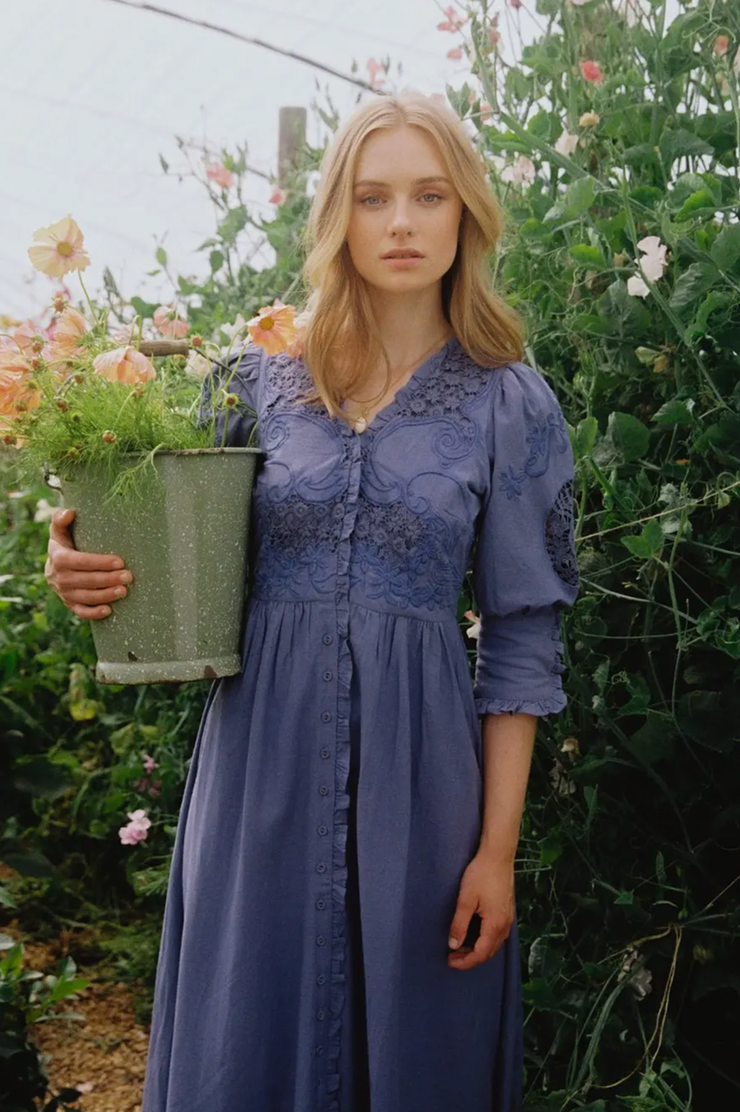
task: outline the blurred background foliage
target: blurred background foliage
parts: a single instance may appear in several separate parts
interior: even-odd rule
[[[491,271],[498,287],[527,319],[527,361],[549,379],[563,406],[576,458],[575,525],[582,586],[578,603],[563,619],[568,709],[540,725],[517,864],[526,1025],[526,1108],[533,1112],[575,1108],[606,1112],[725,1108],[738,1106],[740,797],[740,205],[740,8],[734,3],[701,0],[667,23],[665,0],[536,1],[543,34],[509,68],[496,53],[496,17],[486,2],[471,2],[454,34],[469,62],[469,77],[446,93],[485,157],[509,224]],[[115,975],[136,984],[141,1018],[149,1015],[167,875],[183,784],[208,685],[113,687],[96,685],[91,633],[46,587],[43,573],[51,492],[40,483],[12,490],[13,459],[4,452],[0,486],[0,860],[0,912],[40,938],[76,924],[90,926]],[[320,165],[322,150],[307,148],[271,221],[258,219],[236,191],[208,189],[218,211],[217,228],[201,249],[209,260],[207,278],[172,276],[174,293],[194,331],[223,344],[239,314],[245,321],[275,297],[301,307],[301,236],[310,203],[305,184]],[[109,273],[100,296],[123,322],[157,308],[120,293]],[[258,271],[240,253],[247,232],[256,230],[276,249],[275,267]],[[2,1022],[0,1055],[26,1069],[24,1024]],[[117,831],[138,807],[153,820],[146,841],[122,846]],[[246,152],[219,154],[241,182]],[[331,103],[314,107],[331,131],[338,119]],[[476,604],[466,583],[459,602],[459,619]],[[11,1007],[0,977],[0,1017]]]

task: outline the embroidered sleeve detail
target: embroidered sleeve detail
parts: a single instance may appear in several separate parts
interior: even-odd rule
[[[545,520],[545,546],[553,568],[562,581],[569,586],[578,588],[580,580],[574,538],[573,491],[573,480],[567,480],[560,488],[556,499]]]

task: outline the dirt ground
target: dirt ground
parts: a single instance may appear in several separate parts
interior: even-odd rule
[[[84,1112],[140,1112],[148,1042],[148,1032],[135,1022],[132,992],[126,985],[104,980],[92,966],[88,968],[78,962],[78,975],[89,979],[88,987],[74,998],[59,1002],[58,1011],[72,1011],[84,1015],[86,1021],[54,1020],[36,1025],[32,1032],[34,1040],[42,1053],[48,1057],[47,1069],[54,1091],[67,1087],[81,1087],[84,1091],[75,1104]],[[75,950],[74,939],[66,933],[48,943],[35,942],[21,933],[15,920],[1,930],[24,944],[25,968],[52,973],[60,960]]]

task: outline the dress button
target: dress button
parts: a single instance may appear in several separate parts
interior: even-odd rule
[[[332,716],[330,712],[328,711],[324,711],[321,716],[322,720],[327,723],[331,720]]]
[[[332,635],[327,633],[328,634],[323,635],[323,640],[324,644],[328,645],[331,644],[332,640]]]
[[[327,834],[328,834],[328,827],[322,824],[316,829],[318,829],[318,833],[323,836]]]
[[[317,909],[321,910],[325,909],[326,905],[325,901],[323,898],[319,898],[316,903],[316,905]]]
[[[323,1009],[320,1009],[316,1014],[316,1018],[320,1021],[324,1019],[325,1017],[325,1013]]]
[[[343,518],[344,513],[344,506],[341,504],[337,504],[333,510],[333,516],[337,519]]]
[[[333,674],[331,671],[327,670],[323,672],[323,678],[325,681],[329,681],[333,678]]]
[[[330,755],[330,750],[327,748],[322,748],[320,752],[320,754],[322,758],[327,759]]]
[[[326,869],[326,864],[323,862],[319,862],[316,867],[316,871],[319,873],[324,873]]]
[[[321,935],[319,935],[316,939],[317,945],[321,946],[325,945],[325,937]]]
[[[319,974],[316,982],[319,986],[324,984],[326,979],[324,974]]]
[[[325,785],[321,785],[318,790],[320,795],[325,796],[328,794],[328,787]]]

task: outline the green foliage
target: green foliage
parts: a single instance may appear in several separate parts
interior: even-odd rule
[[[6,935],[0,935],[0,1060],[3,1066],[0,1076],[0,1106],[4,1112],[36,1112],[41,1107],[36,1100],[51,1097],[43,1106],[43,1112],[64,1109],[75,1112],[72,1102],[81,1095],[78,1089],[65,1089],[55,1094],[49,1093],[49,1081],[43,1060],[32,1038],[32,1028],[39,1023],[53,1021],[84,1021],[84,1016],[74,1012],[59,1012],[57,1005],[67,999],[77,1000],[77,992],[87,987],[88,980],[76,976],[76,965],[70,956],[60,962],[55,974],[45,974],[24,968],[24,946]]]

